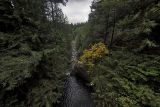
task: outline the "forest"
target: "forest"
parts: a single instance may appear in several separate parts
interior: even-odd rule
[[[160,4],[159,0],[93,0],[92,3],[88,21],[86,22],[74,24],[70,24],[67,17],[59,6],[60,4],[66,6],[69,0],[0,0],[0,107],[160,107],[160,34]],[[65,100],[68,104],[64,104]],[[70,73],[66,75],[69,71]]]
[[[57,105],[60,101],[61,96],[63,88],[63,79],[65,76],[64,72],[68,66],[68,60],[70,60],[70,40],[71,42],[70,28],[66,18],[59,7],[58,7],[57,3],[62,3],[64,6],[66,1],[54,0],[1,0],[0,3],[0,107],[50,107],[53,105]]]

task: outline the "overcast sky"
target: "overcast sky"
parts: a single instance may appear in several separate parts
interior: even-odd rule
[[[90,8],[92,0],[68,0],[68,2],[66,6],[62,6],[61,4],[60,8],[61,7],[63,12],[68,18],[69,23],[73,23],[86,22],[88,19],[88,15],[90,12]]]

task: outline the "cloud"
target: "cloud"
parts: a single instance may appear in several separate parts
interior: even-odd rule
[[[75,23],[86,22],[88,19],[88,15],[90,12],[90,7],[92,0],[69,0],[66,6],[64,6],[60,5],[60,8],[61,6],[63,12],[68,18],[69,23]]]

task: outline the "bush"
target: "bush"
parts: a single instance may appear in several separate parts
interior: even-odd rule
[[[86,50],[84,50],[83,54],[80,58],[80,61],[85,64],[90,65],[88,66],[92,67],[97,63],[102,60],[103,57],[107,54],[109,54],[109,51],[103,43],[99,43],[94,45],[90,48],[92,49]]]
[[[152,61],[150,58],[151,56],[146,55],[145,57],[135,55],[131,53],[127,52],[113,51],[111,56],[110,57],[106,56],[102,59],[102,61],[98,63],[93,67],[88,70],[90,73],[90,77],[92,81],[91,84],[94,89],[94,91],[92,95],[95,100],[95,101],[99,107],[113,106],[117,107],[120,106],[124,107],[133,106],[139,107],[144,106],[150,106],[155,107],[160,106],[160,97],[159,90],[160,88],[158,84],[159,84],[159,80],[160,72],[159,74],[160,66],[160,62],[159,64],[160,57],[156,56],[152,57]]]

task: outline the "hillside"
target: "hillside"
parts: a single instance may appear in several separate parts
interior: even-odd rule
[[[160,89],[159,85],[160,73],[160,39],[159,35],[160,27],[160,3],[155,0],[137,0],[133,1],[127,0],[94,0],[91,7],[92,12],[90,13],[89,22],[81,26],[76,28],[76,41],[77,47],[79,51],[80,56],[80,60],[83,64],[88,66],[88,69],[84,68],[91,79],[91,83],[90,84],[93,88],[92,96],[98,106],[99,107],[120,107],[118,106],[126,107],[130,107],[134,106],[139,107],[156,107],[160,106]],[[85,29],[87,25],[89,28]]]

